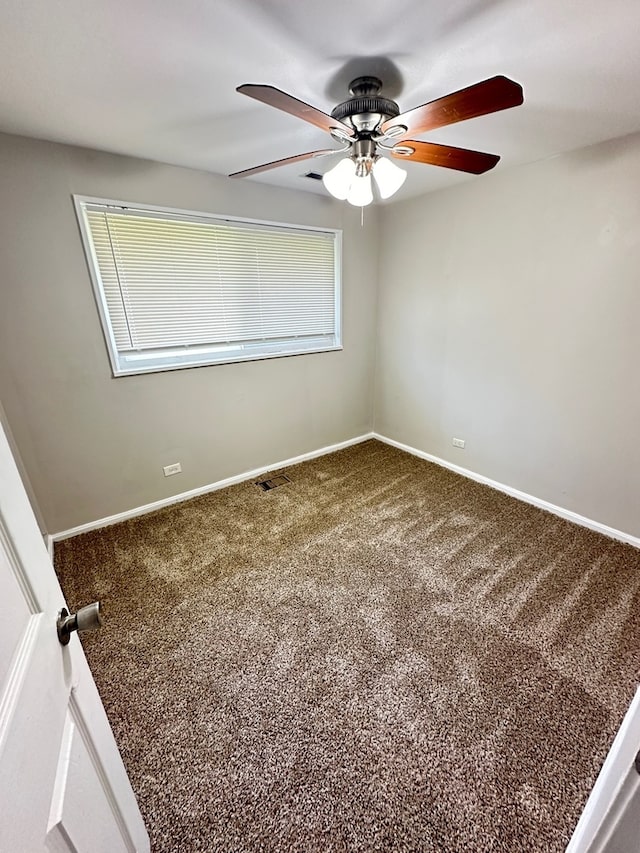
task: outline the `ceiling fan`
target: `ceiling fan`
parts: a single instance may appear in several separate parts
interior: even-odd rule
[[[496,76],[402,113],[396,102],[380,94],[383,82],[374,76],[361,76],[352,81],[349,88],[351,97],[336,106],[329,115],[272,86],[267,85],[245,84],[238,87],[237,91],[268,105],[287,112],[328,132],[343,148],[315,150],[233,173],[230,177],[245,177],[307,159],[342,152],[350,153],[323,176],[323,184],[333,196],[361,207],[373,201],[372,175],[380,198],[389,198],[403,185],[407,173],[381,154],[386,154],[395,159],[434,165],[474,174],[481,174],[493,168],[501,158],[497,155],[407,138],[458,122],[510,108],[523,103],[523,90],[519,84],[503,76]]]

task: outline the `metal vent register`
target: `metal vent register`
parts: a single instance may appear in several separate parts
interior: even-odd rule
[[[268,491],[291,481],[286,475],[277,475],[277,476],[267,479],[257,481],[256,484],[258,486],[264,491]]]

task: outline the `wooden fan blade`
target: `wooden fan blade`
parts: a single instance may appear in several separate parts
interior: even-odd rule
[[[338,128],[350,136],[354,136],[354,129],[317,109],[272,86],[253,84],[245,84],[240,86],[235,90],[265,104],[284,111],[316,126],[329,133],[332,128]]]
[[[510,108],[522,104],[524,100],[522,86],[503,76],[496,76],[408,111],[393,118],[381,125],[383,134],[396,125],[406,126],[408,133],[417,134],[443,127],[458,122]]]
[[[275,168],[319,156],[338,153],[341,149],[325,149],[305,153],[282,159],[233,173],[228,176],[234,178],[241,177],[245,177]]]
[[[481,174],[488,171],[494,167],[501,158],[497,155],[427,142],[411,140],[404,140],[398,144],[399,151],[391,150],[391,154],[395,158],[434,165],[475,174]],[[411,153],[401,151],[405,147],[413,149]]]

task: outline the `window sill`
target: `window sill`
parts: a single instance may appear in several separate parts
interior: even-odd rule
[[[234,364],[278,358],[342,351],[342,344],[332,345],[333,346],[318,347],[296,351],[265,352],[250,354],[235,352],[226,356],[182,359],[178,362],[168,360],[164,364],[155,359],[153,364],[144,364],[141,359],[137,364],[125,363],[113,367],[113,378],[151,373],[193,368],[217,366],[227,364]],[[124,361],[121,356],[120,361]]]

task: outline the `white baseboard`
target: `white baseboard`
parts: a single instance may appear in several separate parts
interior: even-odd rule
[[[375,432],[370,432],[336,444],[328,446],[294,457],[254,469],[210,484],[113,515],[90,522],[47,536],[46,542],[50,555],[53,556],[53,543],[87,532],[114,524],[214,491],[254,478],[265,472],[284,468],[331,453],[373,438],[423,459],[434,463],[470,479],[489,486],[520,500],[547,511],[572,522],[633,546],[640,549],[640,538],[608,526],[494,480],[403,443],[397,441]]]
[[[50,535],[47,544],[52,555],[53,549],[53,543],[152,512],[171,505],[248,480],[253,479],[266,472],[273,471],[326,455],[373,438],[374,434],[370,432],[344,441],[277,462],[261,466],[255,469],[200,487],[113,515],[90,522]]]
[[[374,432],[372,437],[382,442],[448,469],[463,476],[496,489],[515,498],[552,513],[574,523],[636,547],[640,549],[640,538],[608,526],[546,501],[447,461],[438,457]]]

